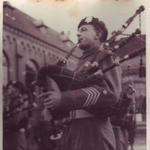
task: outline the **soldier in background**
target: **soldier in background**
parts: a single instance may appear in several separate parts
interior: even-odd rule
[[[62,92],[57,85],[57,83],[51,78],[51,91],[43,93],[38,97],[43,98],[44,104],[46,108],[53,110],[57,110],[62,112],[69,111],[70,113],[70,120],[69,127],[65,130],[63,135],[62,140],[61,150],[116,150],[115,138],[109,116],[107,115],[108,109],[114,105],[118,102],[120,96],[121,90],[121,80],[120,69],[121,68],[117,67],[104,74],[102,78],[98,76],[94,78],[94,80],[83,88],[73,90],[69,90]],[[80,73],[84,73],[87,68],[99,66],[102,69],[106,68],[112,64],[114,59],[113,58],[114,55],[109,53],[107,50],[103,49],[103,44],[107,37],[107,29],[104,23],[97,18],[93,17],[87,17],[82,19],[78,27],[78,34],[77,34],[79,46],[83,51],[83,54],[75,71],[76,74]]]
[[[3,127],[3,149],[6,150],[27,150],[27,145],[26,136],[25,134],[28,121],[28,117],[27,112],[21,111],[23,107],[26,107],[24,101],[24,96],[23,98],[24,90],[24,86],[21,82],[17,81],[10,81],[7,86],[6,89],[6,91],[7,99],[4,100],[7,100],[6,105],[4,110]]]
[[[37,84],[35,80],[29,88],[30,90],[30,104],[32,107],[32,109],[29,109],[29,118],[27,132],[27,136],[28,150],[54,150],[55,144],[54,142],[50,140],[50,135],[52,131],[51,122],[51,118],[52,118],[49,112],[48,112],[40,105],[41,103],[40,99],[38,99],[38,95],[43,91],[43,87],[39,86],[38,83]]]
[[[134,90],[133,85],[129,84],[130,85],[123,86],[123,91],[121,95],[120,100],[115,109],[115,114],[111,117],[111,121],[113,125],[113,129],[115,134],[117,150],[128,150],[129,145],[133,146],[132,145],[134,144],[135,132],[136,125],[135,122],[134,114],[132,114],[136,112],[133,112],[133,93],[135,93],[135,88]]]

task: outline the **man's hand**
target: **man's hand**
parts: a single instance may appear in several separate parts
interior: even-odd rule
[[[136,91],[134,87],[133,83],[131,83],[123,85],[123,91],[122,89],[123,92],[122,93],[124,97],[124,98],[129,99],[131,99],[132,100],[134,96],[134,94]]]
[[[57,84],[53,79],[50,78],[48,79],[50,83],[49,90],[51,91],[45,92],[43,93],[38,96],[40,99],[43,99],[43,104],[45,108],[49,108],[49,109],[53,110],[58,107],[60,106],[61,100],[61,92]]]
[[[129,98],[131,98],[136,91],[132,84],[129,84],[126,90],[126,96]]]

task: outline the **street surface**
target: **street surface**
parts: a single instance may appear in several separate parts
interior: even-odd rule
[[[139,124],[137,127],[136,135],[135,139],[134,150],[147,150],[146,147],[146,123],[141,123],[143,124]],[[128,149],[130,150],[130,148]]]

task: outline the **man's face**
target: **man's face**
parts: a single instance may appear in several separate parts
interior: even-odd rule
[[[34,89],[34,93],[36,96],[42,93],[43,92],[43,88],[39,86],[35,86]]]
[[[7,92],[8,96],[12,96],[12,97],[17,95],[18,93],[18,91],[14,86],[10,85],[9,86],[7,90]]]
[[[88,24],[90,25],[82,25],[78,30],[78,34],[77,34],[79,45],[80,48],[84,50],[89,49],[93,47],[94,47],[95,44],[98,40],[99,42],[99,33],[97,33],[94,27],[95,26]]]

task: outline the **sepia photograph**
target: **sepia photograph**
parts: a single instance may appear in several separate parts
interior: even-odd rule
[[[2,5],[2,55],[1,59],[2,65],[2,74],[1,78],[2,84],[2,149],[5,150],[147,150],[147,80],[146,76],[147,68],[146,62],[147,54],[147,44],[146,40],[147,36],[146,25],[146,0],[19,0],[3,0]]]

